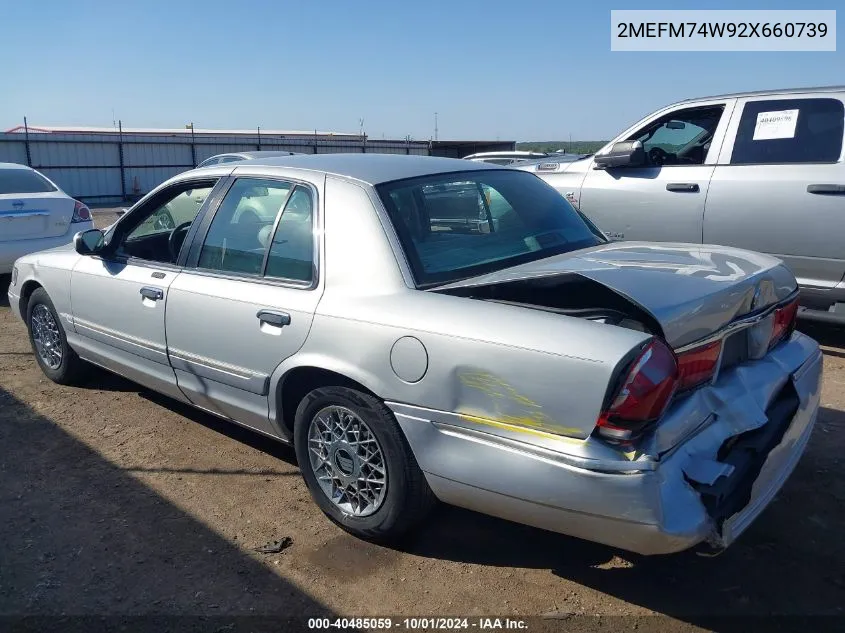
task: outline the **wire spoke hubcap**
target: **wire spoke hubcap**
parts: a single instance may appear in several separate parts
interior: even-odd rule
[[[331,502],[347,514],[362,517],[375,513],[383,503],[387,487],[387,470],[382,449],[375,436],[365,422],[350,409],[340,406],[330,406],[322,409],[311,420],[308,432],[308,449],[311,467],[321,488]]]
[[[58,326],[50,310],[43,304],[39,304],[34,307],[31,317],[31,328],[33,340],[38,354],[42,361],[51,369],[57,369],[62,363],[62,344]]]

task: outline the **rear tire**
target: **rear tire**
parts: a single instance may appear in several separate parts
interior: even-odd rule
[[[294,443],[297,457],[304,479],[315,502],[330,519],[349,533],[366,540],[381,542],[393,541],[421,522],[436,501],[412,452],[391,411],[378,398],[347,387],[330,386],[316,389],[306,395],[297,408],[294,425]]]
[[[41,287],[32,292],[27,305],[26,318],[30,341],[36,361],[44,374],[53,382],[64,385],[75,385],[85,380],[90,370],[90,365],[83,361],[68,344],[65,332],[54,306],[47,292]]]

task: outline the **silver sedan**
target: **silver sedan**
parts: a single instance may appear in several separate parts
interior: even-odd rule
[[[549,186],[532,174],[469,161],[389,155],[309,155],[215,166],[180,174],[147,195],[107,230],[78,233],[73,247],[27,255],[16,262],[8,298],[28,327],[37,362],[48,378],[63,384],[83,381],[92,365],[104,367],[152,389],[295,446],[303,476],[317,504],[337,525],[366,539],[389,540],[420,523],[436,499],[524,523],[646,554],[675,552],[697,545],[723,549],[741,533],[778,492],[803,452],[818,412],[822,362],[817,343],[794,330],[797,290],[794,275],[773,257],[729,248],[685,244],[611,243]]]

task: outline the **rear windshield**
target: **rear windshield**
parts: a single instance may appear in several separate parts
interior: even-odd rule
[[[28,169],[15,169],[0,169],[0,194],[16,194],[39,193],[56,191],[56,188],[42,176],[36,172]]]
[[[376,187],[396,229],[418,284],[423,286],[446,283],[602,243],[607,241],[584,222],[563,196],[537,177],[525,172],[505,170],[487,170],[453,173],[386,183]]]

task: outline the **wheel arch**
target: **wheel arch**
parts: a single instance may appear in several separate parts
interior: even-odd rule
[[[43,285],[36,280],[30,279],[22,284],[19,301],[19,308],[21,316],[25,321],[27,317],[27,310],[29,301],[32,294],[39,288],[43,288]]]
[[[275,389],[271,389],[271,395],[275,398],[275,402],[271,402],[271,411],[275,413],[277,426],[288,439],[293,438],[293,426],[296,409],[305,395],[314,389],[327,386],[342,386],[357,390],[379,399],[383,399],[384,385],[374,377],[366,374],[353,366],[331,364],[310,359],[312,361],[285,368],[276,382]]]

